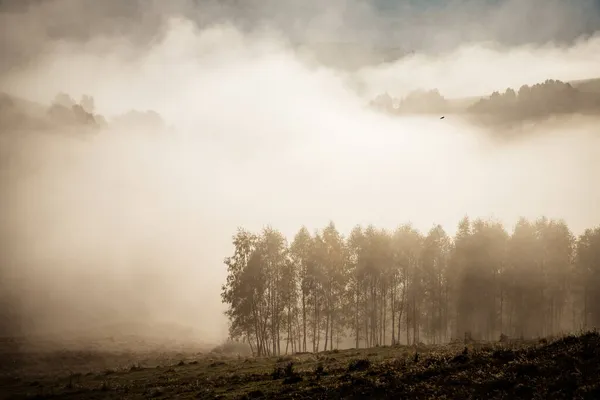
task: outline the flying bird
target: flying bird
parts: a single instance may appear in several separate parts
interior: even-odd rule
[[[445,117],[446,116],[441,116],[440,119],[444,119]]]

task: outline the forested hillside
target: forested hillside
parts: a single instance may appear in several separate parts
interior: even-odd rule
[[[159,114],[153,111],[140,112],[135,110],[131,110],[108,121],[104,116],[96,112],[95,102],[93,96],[83,95],[79,101],[72,98],[69,94],[59,93],[48,106],[26,100],[4,93],[0,93],[0,119],[2,123],[0,131],[8,131],[29,130],[46,131],[58,128],[63,132],[69,128],[73,128],[76,132],[96,131],[107,126],[119,128],[141,128],[147,131],[154,131],[164,129],[165,125]]]
[[[498,222],[465,218],[460,222],[456,235],[451,238],[440,225],[423,234],[407,224],[392,232],[371,226],[354,228],[347,237],[341,234],[333,223],[313,234],[302,227],[289,244],[280,231],[269,227],[256,234],[240,229],[233,238],[234,254],[224,260],[228,270],[227,283],[223,285],[222,299],[227,304],[231,338],[247,341],[257,355],[274,355],[290,351],[303,352],[336,349],[344,340],[357,348],[402,343],[444,343],[463,338],[466,331],[478,340],[498,340],[501,335],[519,338],[535,338],[598,326],[600,321],[600,228],[590,229],[576,239],[564,222],[541,218],[536,221],[519,220],[511,234]]]
[[[531,85],[523,85],[518,89],[508,88],[503,92],[494,92],[490,95],[470,100],[456,99],[447,99],[437,90],[424,90],[412,92],[402,98],[395,98],[386,93],[378,96],[370,104],[377,109],[393,114],[401,115],[419,113],[452,113],[465,114],[478,119],[483,117],[488,122],[513,121],[520,121],[547,117],[552,115],[583,114],[600,114],[600,94],[597,80],[592,80],[568,83],[557,80],[548,79],[542,83]]]

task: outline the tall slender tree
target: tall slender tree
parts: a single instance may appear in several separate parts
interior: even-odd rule
[[[221,294],[230,323],[230,338],[247,342],[258,356],[278,355],[285,352],[333,350],[346,336],[353,347],[395,344],[443,343],[469,332],[474,339],[494,340],[503,334],[519,337],[538,337],[576,329],[598,327],[600,321],[600,228],[589,229],[576,239],[564,222],[542,217],[534,221],[519,219],[510,235],[499,221],[465,218],[460,221],[455,237],[449,237],[441,226],[435,225],[424,237],[409,224],[402,225],[392,233],[372,226],[356,226],[345,239],[333,222],[311,235],[305,226],[298,231],[290,245],[281,232],[267,226],[258,235],[239,228],[233,238],[233,256],[224,259],[228,274]]]

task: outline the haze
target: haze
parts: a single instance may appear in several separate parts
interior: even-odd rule
[[[314,58],[316,43],[338,41],[335,31],[354,32],[348,40],[373,49],[391,46],[377,28],[385,13],[368,3],[338,2],[322,13],[289,4],[256,8],[176,2],[167,9],[162,2],[147,2],[141,14],[116,5],[85,9],[83,2],[43,1],[16,10],[14,2],[0,2],[0,24],[3,38],[0,91],[48,106],[59,91],[78,99],[84,94],[94,96],[96,112],[110,119],[132,109],[157,111],[171,129],[156,135],[134,127],[106,129],[93,135],[57,132],[13,131],[3,128],[0,137],[0,234],[3,307],[18,314],[18,324],[4,327],[7,334],[42,335],[138,324],[173,324],[194,329],[186,338],[210,344],[224,340],[228,327],[219,293],[226,274],[222,260],[232,252],[231,236],[240,225],[254,231],[269,223],[290,237],[304,224],[311,230],[324,227],[331,219],[346,234],[356,224],[374,224],[389,229],[409,220],[422,231],[439,222],[451,234],[463,215],[500,218],[510,229],[519,216],[563,218],[575,232],[600,223],[600,190],[595,184],[600,167],[599,118],[578,116],[557,118],[521,127],[518,139],[499,141],[489,132],[458,118],[439,119],[435,116],[389,117],[367,108],[368,100],[384,91],[400,96],[414,89],[438,89],[446,97],[474,96],[551,79],[567,81],[600,76],[600,36],[593,34],[599,20],[586,1],[576,10],[556,1],[544,3],[543,21],[556,22],[554,31],[520,21],[536,2],[465,3],[432,11],[410,8],[401,17],[406,23],[395,37],[414,53],[390,63],[365,62],[361,68],[334,68]],[[429,15],[447,22],[437,28],[429,24],[425,41],[417,24]],[[336,12],[353,17],[341,24]],[[299,18],[290,26],[285,25],[296,12]],[[26,27],[38,26],[27,35]]]

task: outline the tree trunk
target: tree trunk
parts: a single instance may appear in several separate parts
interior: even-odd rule
[[[400,339],[401,333],[401,322],[403,311],[403,309],[404,305],[402,304],[398,311],[398,325],[397,344],[399,345],[401,341]]]
[[[382,325],[381,323],[382,329],[381,340],[381,344],[384,345],[386,344],[386,309],[387,303],[386,299],[387,299],[386,295],[386,291],[384,290],[382,294],[382,302],[383,300],[382,308],[383,312],[382,313]]]
[[[334,312],[332,309],[331,317],[330,326],[331,324],[330,331],[330,349],[333,350],[334,348],[334,339],[333,341],[334,333]]]
[[[392,319],[391,323],[392,331],[391,344],[393,345],[397,344],[395,342],[395,306],[396,308],[395,301],[395,286],[393,283],[392,290],[390,291],[391,303],[391,315]]]
[[[327,351],[329,338],[329,332],[330,314],[329,316],[330,312],[329,309],[326,314],[326,319],[325,334],[324,351]]]
[[[355,342],[355,346],[357,350],[359,347],[360,330],[359,329],[359,293],[358,282],[357,285],[355,296]]]
[[[315,295],[314,307],[313,326],[313,352],[317,352],[317,339],[318,319],[318,303]]]
[[[364,322],[365,335],[364,339],[365,343],[365,348],[370,347],[371,327],[370,322],[371,324],[371,317],[370,294],[370,289],[365,288],[364,298],[363,302],[364,310],[363,322]]]
[[[373,347],[377,338],[377,310],[376,297],[375,286],[376,285],[372,284],[371,295],[371,303],[372,307],[371,320],[371,345],[369,346]]]
[[[255,353],[254,348],[252,344],[252,341],[250,337],[249,333],[246,333],[246,338],[248,339],[246,339],[248,343],[251,350],[251,352],[254,356]]]
[[[286,348],[285,353],[286,355],[288,352],[288,348],[291,342],[292,338],[292,331],[291,314],[291,310],[288,306],[288,325],[287,329],[288,333]]]
[[[280,331],[280,325],[281,324],[277,323],[277,354],[278,356],[281,355],[281,351],[280,344],[281,346]]]
[[[583,324],[583,329],[587,329],[588,308],[588,300],[587,289],[587,285],[588,284],[584,285],[584,296]]]
[[[306,297],[304,292],[303,290],[302,297],[302,305],[303,325],[303,352],[306,352],[307,343],[307,339],[306,308]]]
[[[410,308],[407,308],[406,318],[406,327],[407,341],[407,345],[410,346],[410,329],[409,318]]]
[[[401,328],[401,323],[402,317],[406,302],[405,303],[406,297],[406,281],[405,283],[404,281],[402,294],[401,301],[398,312],[398,339],[397,337],[398,344],[400,344]],[[408,335],[407,338],[407,345],[409,344],[408,341]],[[407,327],[408,325],[408,319],[407,321]]]
[[[503,334],[504,332],[504,320],[503,316],[504,310],[504,293],[502,288],[501,287],[500,294],[500,333]]]
[[[417,334],[418,332],[416,314],[417,316],[416,304],[416,300],[414,294],[413,297],[413,340],[414,344],[417,344],[417,340],[418,336]]]

